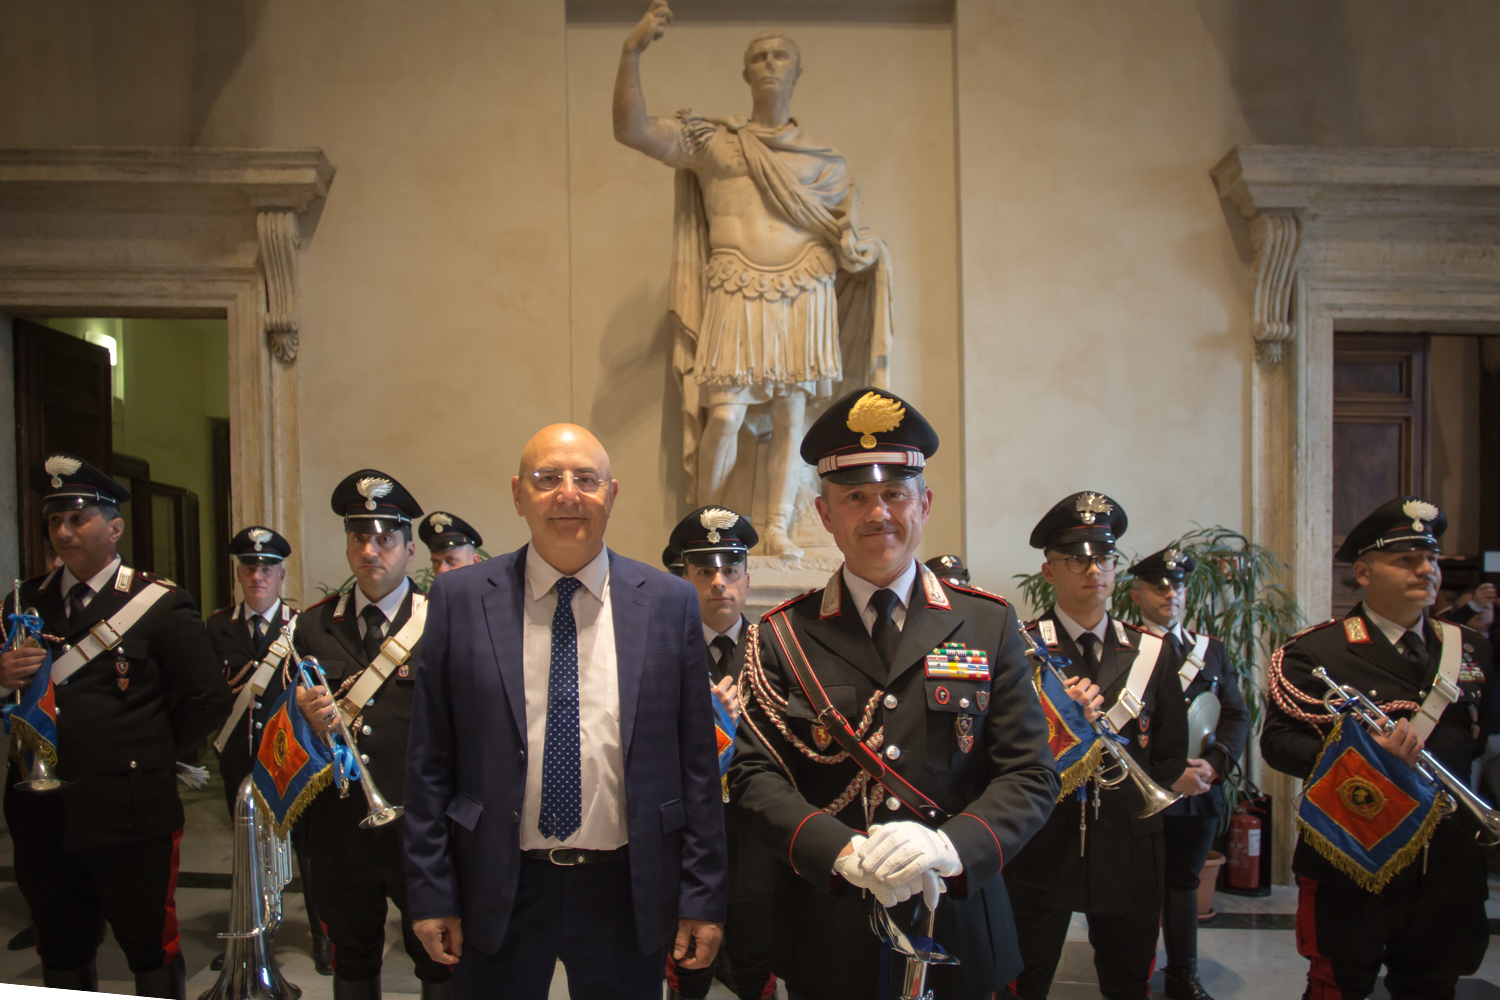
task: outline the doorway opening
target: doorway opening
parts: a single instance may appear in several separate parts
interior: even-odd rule
[[[1438,505],[1448,517],[1441,561],[1445,583],[1437,607],[1449,606],[1484,580],[1484,553],[1500,550],[1500,350],[1500,338],[1472,335],[1337,332],[1334,339],[1333,470],[1333,547],[1336,551],[1356,523],[1377,506],[1398,495],[1417,494]],[[1361,598],[1349,564],[1332,561],[1332,614],[1344,616]]]
[[[169,578],[191,593],[204,615],[234,599],[228,547],[231,520],[228,358],[228,332],[226,319],[74,318],[16,319],[14,329],[20,567],[23,577],[47,571],[50,557],[38,499],[28,488],[32,464],[54,451],[70,451],[96,464],[130,491],[132,500],[121,508],[127,526],[119,548],[126,564]]]

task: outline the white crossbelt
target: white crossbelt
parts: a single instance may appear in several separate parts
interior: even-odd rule
[[[1412,726],[1424,741],[1428,739],[1448,707],[1460,697],[1461,692],[1458,683],[1462,654],[1462,633],[1459,627],[1433,619],[1431,623],[1437,632],[1442,644],[1439,666],[1433,685],[1412,721]]]
[[[277,637],[270,646],[266,657],[261,660],[252,676],[237,696],[229,716],[213,745],[216,752],[222,752],[238,723],[247,710],[252,699],[264,694],[271,680],[291,649],[291,635],[295,630],[297,619],[294,615],[287,626],[288,630]]]
[[[1179,672],[1179,677],[1182,689],[1186,691],[1196,677],[1205,667],[1204,655],[1208,646],[1209,639],[1207,635],[1197,634],[1195,638],[1195,644],[1188,654],[1184,663]]]
[[[1121,732],[1131,720],[1137,718],[1143,706],[1143,697],[1155,667],[1163,643],[1162,638],[1143,632],[1127,678],[1126,684],[1115,704],[1105,713],[1116,733]],[[1116,621],[1116,631],[1122,642],[1128,645],[1128,635],[1122,623]]]
[[[410,618],[396,635],[385,639],[378,654],[345,697],[344,702],[354,707],[356,714],[360,706],[370,700],[391,674],[409,659],[412,647],[419,641],[425,625],[426,609],[426,597],[419,593],[414,593]],[[338,708],[347,725],[353,717],[341,703]]]
[[[53,663],[50,676],[53,684],[63,684],[77,671],[103,654],[117,647],[131,628],[163,597],[171,592],[167,587],[152,582],[136,594],[111,617],[92,626],[88,633]]]

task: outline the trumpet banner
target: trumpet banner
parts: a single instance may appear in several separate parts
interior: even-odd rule
[[[4,730],[9,738],[9,753],[29,768],[31,762],[24,760],[25,755],[38,755],[54,768],[58,765],[55,688],[50,676],[53,659],[51,647],[43,637],[41,620],[37,615],[13,613],[8,615],[9,623],[5,649],[28,646],[44,650],[44,658],[20,702],[3,706]]]
[[[297,685],[290,685],[281,693],[263,730],[252,773],[256,791],[274,820],[277,835],[284,837],[311,800],[332,782],[334,774],[334,756],[308,725],[295,701]]]
[[[1452,807],[1446,795],[1418,769],[1410,767],[1375,743],[1362,724],[1345,713],[1335,722],[1306,785],[1296,821],[1301,835],[1327,860],[1368,892],[1378,893],[1423,850],[1438,823]]]
[[[1082,706],[1068,695],[1062,683],[1050,669],[1039,666],[1033,672],[1033,680],[1048,727],[1048,744],[1057,762],[1062,787],[1056,801],[1061,801],[1076,790],[1099,765],[1103,748],[1088,721]]]

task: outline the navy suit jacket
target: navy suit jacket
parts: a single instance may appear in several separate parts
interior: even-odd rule
[[[521,860],[519,827],[527,770],[528,749],[523,662],[523,604],[527,547],[435,578],[416,675],[408,751],[405,811],[406,868],[411,919],[460,915],[465,943],[491,954],[499,951],[513,909]],[[674,935],[679,917],[723,923],[726,913],[726,852],[712,703],[696,592],[688,582],[610,551],[609,587],[616,647],[631,886],[639,946],[646,953],[661,947]]]

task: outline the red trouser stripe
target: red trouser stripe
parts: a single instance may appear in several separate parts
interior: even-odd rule
[[[165,955],[164,966],[171,963],[180,953],[180,938],[175,903],[175,898],[180,860],[180,846],[183,830],[179,829],[172,834],[172,850],[170,864],[170,875],[166,893],[164,918],[162,936],[162,944]]]
[[[1297,948],[1300,954],[1309,959],[1308,982],[1305,1000],[1342,1000],[1342,994],[1337,984],[1331,959],[1319,953],[1316,926],[1316,896],[1318,883],[1312,879],[1298,878],[1298,906],[1295,923]]]

